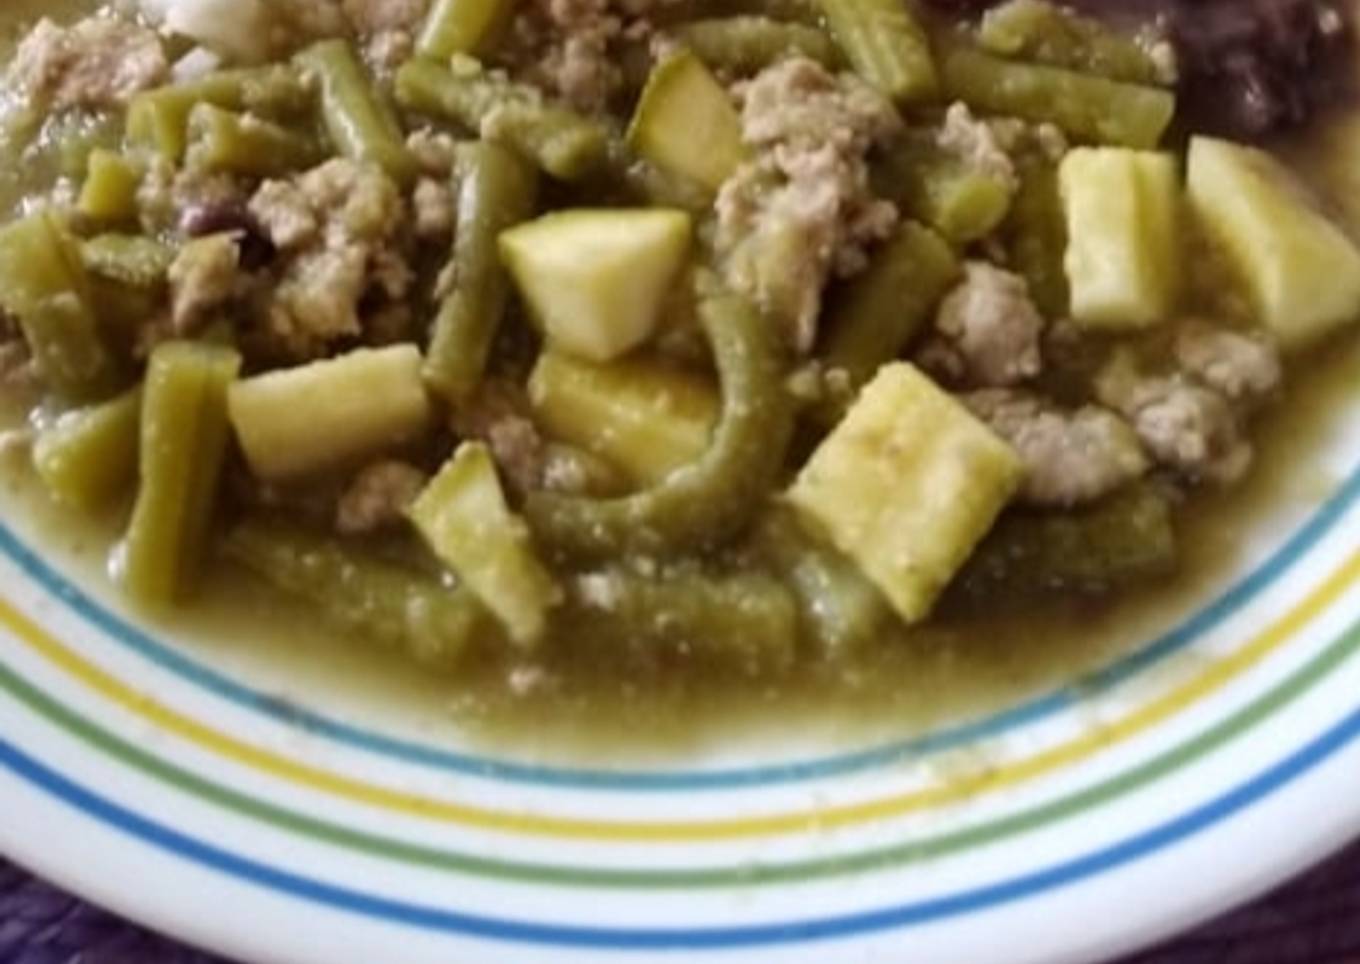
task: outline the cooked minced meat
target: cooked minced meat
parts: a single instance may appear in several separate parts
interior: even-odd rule
[[[547,464],[547,446],[533,420],[526,395],[520,387],[505,379],[489,379],[454,414],[453,427],[460,436],[484,441],[507,481],[518,492],[525,493],[542,487]]]
[[[1015,448],[1027,470],[1021,498],[1030,505],[1066,508],[1095,501],[1118,490],[1144,475],[1150,466],[1136,433],[1124,419],[1104,408],[1088,405],[1075,410],[1062,410],[1035,393],[1006,389],[988,389],[962,396],[964,403]]]
[[[651,7],[651,0],[626,5],[608,0],[527,0],[520,7],[512,24],[507,64],[548,93],[559,97],[576,108],[589,112],[602,110],[621,85],[622,73],[612,45]]]
[[[754,149],[757,158],[742,165],[720,192],[717,203],[719,220],[717,247],[724,255],[728,282],[754,299],[788,330],[791,343],[802,353],[814,343],[823,290],[831,275],[849,276],[864,268],[866,246],[887,237],[897,222],[896,207],[872,195],[865,155],[900,129],[901,121],[891,104],[866,84],[851,75],[834,76],[810,58],[793,57],[768,68],[736,91],[742,103],[743,140]]]
[[[215,234],[195,239],[184,244],[167,270],[171,297],[171,318],[175,330],[179,335],[190,333],[212,317],[212,313],[232,300],[241,290],[240,251],[236,238],[229,234]]]
[[[281,256],[280,281],[268,314],[268,335],[272,343],[292,358],[315,357],[336,341],[362,335],[361,301],[372,291],[389,301],[397,301],[408,293],[413,276],[401,249],[407,208],[397,187],[378,167],[337,158],[292,179],[265,181],[250,201],[250,212]]]
[[[1197,382],[1182,372],[1146,374],[1124,356],[1119,356],[1097,377],[1096,392],[1102,402],[1127,417],[1147,450],[1159,464],[1192,479],[1228,484],[1240,479],[1251,465],[1254,449],[1244,434],[1240,418],[1224,395]]]
[[[1014,188],[1018,183],[1014,163],[1004,147],[995,125],[976,118],[968,106],[957,101],[948,108],[937,138],[939,145],[957,156],[974,169],[987,174]]]
[[[206,173],[196,168],[175,169],[162,158],[150,163],[137,191],[137,204],[142,228],[149,234],[177,233],[194,236],[247,228],[249,222],[249,190],[243,183],[228,175]]]
[[[402,31],[411,32],[417,29],[425,15],[428,0],[342,0],[343,10],[356,31],[362,37],[370,37],[391,31]]]
[[[1042,367],[1040,344],[1044,322],[1029,296],[1027,284],[1022,277],[983,261],[971,261],[966,264],[964,280],[943,300],[936,319],[936,329],[956,355],[965,380],[979,387],[1000,387],[1014,385],[1038,375]]]
[[[1183,325],[1176,335],[1175,354],[1179,365],[1187,372],[1231,401],[1236,402],[1262,399],[1269,396],[1280,384],[1283,374],[1281,361],[1276,347],[1262,337],[1195,321]]]
[[[35,100],[59,110],[77,107],[102,108],[124,104],[132,94],[161,83],[168,74],[168,63],[160,40],[154,32],[135,23],[110,17],[92,17],[63,28],[48,20],[41,20],[20,46],[7,74],[7,82]]]
[[[386,460],[369,465],[358,473],[341,496],[336,506],[336,527],[341,533],[353,535],[371,533],[399,524],[404,520],[404,513],[416,500],[428,481],[426,473],[408,463],[396,460]]]
[[[414,232],[422,239],[436,241],[447,238],[452,234],[456,212],[456,203],[453,190],[446,180],[437,180],[433,178],[422,178],[417,183],[412,196],[412,203],[414,211]]]
[[[412,157],[423,173],[432,178],[448,179],[453,168],[457,141],[447,132],[437,131],[422,126],[407,137],[407,147]]]

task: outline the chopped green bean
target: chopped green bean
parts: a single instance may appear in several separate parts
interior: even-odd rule
[[[1028,598],[1048,592],[1101,593],[1171,573],[1178,557],[1169,501],[1151,485],[1140,485],[1088,509],[1058,513],[1013,512],[1003,517],[960,574],[956,591],[966,597],[993,600],[1001,596]]]
[[[406,147],[400,123],[395,113],[371,81],[353,47],[345,40],[329,40],[317,43],[298,54],[294,60],[304,72],[316,79],[320,86],[321,116],[332,143],[342,155],[355,160],[377,164],[392,178],[403,183],[415,176],[414,162]]]
[[[1159,63],[1150,50],[1150,45],[1123,34],[1096,19],[1083,16],[1045,0],[1011,0],[985,13],[978,31],[978,42],[987,51],[1002,56],[1034,61],[1127,82],[1142,84],[1166,84],[1174,81],[1174,64]]]
[[[1067,246],[1067,227],[1059,190],[1057,165],[1035,152],[1020,156],[1017,163],[1020,177],[1020,186],[1002,233],[1014,268],[1026,279],[1031,295],[1045,317],[1052,319],[1065,317],[1069,311],[1070,293],[1064,266],[1064,258]]]
[[[154,289],[166,284],[168,270],[175,254],[171,247],[144,235],[111,234],[100,235],[80,244],[81,261],[90,274],[133,288],[142,289]]]
[[[240,369],[241,356],[232,349],[199,343],[167,342],[154,349],[149,362],[141,410],[138,496],[125,538],[115,551],[111,569],[128,595],[140,604],[153,607],[167,604],[182,595],[195,578],[207,544],[221,471],[228,444],[227,391]]]
[[[125,384],[120,364],[101,336],[78,243],[50,213],[39,213],[0,228],[0,302],[18,321],[44,381],[58,393],[76,401],[101,399]]]
[[[431,8],[417,42],[417,52],[420,56],[432,59],[446,59],[455,54],[477,54],[482,52],[500,33],[509,20],[517,0],[435,0]]]
[[[82,215],[96,221],[114,222],[131,220],[137,213],[136,193],[141,176],[137,166],[124,155],[111,150],[101,148],[92,151],[88,159],[86,176],[76,207]]]
[[[674,35],[710,67],[738,75],[753,74],[791,55],[800,55],[816,61],[829,68],[838,67],[841,59],[836,46],[822,30],[801,24],[785,22],[763,16],[734,16],[692,21],[681,24],[674,29]]]
[[[191,167],[208,172],[236,174],[260,178],[275,177],[312,166],[320,159],[321,150],[309,135],[296,133],[279,125],[248,114],[239,114],[206,103],[196,106],[190,115],[188,127],[189,146],[185,157]]]
[[[897,203],[903,212],[933,228],[952,243],[962,246],[987,236],[1000,224],[1009,210],[1014,192],[1014,182],[1000,173],[984,169],[940,146],[930,134],[906,136],[887,151],[873,172],[875,188],[880,195]]]
[[[932,100],[938,92],[939,80],[927,35],[905,0],[819,0],[820,6],[834,38],[857,73],[885,95],[901,105]]]
[[[1119,82],[1062,68],[1009,61],[977,50],[958,47],[943,55],[941,69],[945,91],[950,99],[961,100],[982,111],[1021,118],[1035,123],[1052,122],[1080,141],[1145,149],[1157,147],[1175,112],[1175,95],[1164,89]]]
[[[935,232],[909,221],[901,226],[896,236],[875,253],[867,269],[837,292],[828,308],[827,327],[829,332],[822,356],[827,370],[844,371],[851,395],[870,380],[882,365],[900,356],[923,325],[929,321],[936,306],[960,274],[959,260],[950,248]],[[821,413],[826,421],[835,421],[840,413],[840,404],[833,402]]]
[[[585,176],[603,164],[608,156],[609,134],[602,124],[563,107],[545,102],[536,91],[484,70],[471,58],[458,57],[453,70],[423,59],[409,62],[398,72],[395,87],[398,100],[406,108],[451,119],[491,140],[504,142],[553,176],[568,181]]]
[[[686,568],[645,576],[620,567],[579,576],[565,619],[581,634],[625,647],[665,647],[706,662],[734,666],[753,674],[782,670],[795,660],[798,641],[798,609],[794,596],[781,582],[767,575],[749,572],[718,576]]]
[[[127,135],[132,142],[154,148],[164,159],[176,164],[183,158],[188,142],[187,130],[190,114],[196,106],[205,103],[232,110],[245,110],[263,117],[273,118],[301,114],[311,107],[314,97],[298,71],[289,64],[225,70],[181,84],[159,88],[136,95],[130,102],[127,117]]]
[[[713,347],[723,395],[722,411],[707,452],[693,464],[674,471],[660,484],[624,498],[599,500],[537,493],[529,498],[524,511],[540,540],[556,552],[575,557],[607,557],[625,554],[667,554],[716,545],[731,537],[751,519],[781,470],[792,431],[791,403],[782,386],[783,360],[776,332],[746,300],[721,291],[707,293],[699,305],[699,320]]]
[[[465,400],[481,381],[495,336],[499,328],[510,297],[510,280],[500,261],[497,244],[500,233],[533,215],[537,190],[536,170],[512,151],[489,141],[458,145],[455,157],[455,176],[458,186],[458,219],[452,258],[454,288],[443,301],[435,321],[423,368],[425,381],[453,404]]]
[[[310,603],[328,622],[357,635],[399,649],[421,664],[451,669],[475,642],[498,636],[494,622],[475,596],[463,586],[452,588],[442,582],[363,552],[331,536],[318,534],[279,519],[256,518],[237,525],[224,540],[225,554],[280,590]]]
[[[33,461],[37,474],[55,498],[87,513],[97,510],[130,489],[136,477],[141,390],[134,389],[108,402],[64,413],[40,431],[33,450]]]
[[[792,589],[797,597],[804,634],[819,653],[830,658],[842,657],[872,642],[892,613],[883,595],[863,574],[856,564],[820,539],[815,538],[801,525],[793,512],[782,506],[777,506],[762,518],[755,531],[755,547]]]

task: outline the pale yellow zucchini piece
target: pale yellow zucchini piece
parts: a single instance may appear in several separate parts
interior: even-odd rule
[[[1190,146],[1188,166],[1189,195],[1194,209],[1213,240],[1222,248],[1247,291],[1258,321],[1275,333],[1283,348],[1302,348],[1360,317],[1360,251],[1347,235],[1318,210],[1300,183],[1278,162],[1260,150],[1205,137],[1195,137]]]
[[[231,421],[251,468],[258,477],[272,481],[299,477],[325,470],[411,441],[428,427],[431,411],[421,376],[421,354],[413,344],[380,349],[359,349],[337,358],[264,374],[235,383],[230,390],[229,407]]]
[[[578,360],[557,352],[545,352],[539,359],[528,385],[536,420],[550,435],[594,454],[628,473],[635,483],[649,486],[660,482],[678,468],[695,462],[709,448],[711,431],[718,417],[720,402],[714,385],[702,377],[654,362],[632,359],[602,365]]]
[[[1164,321],[1173,310],[1178,289],[1181,233],[1177,219],[1182,197],[1176,160],[1169,154],[1118,148],[1077,148],[1066,155],[1060,167],[1059,179],[1069,238],[1064,265],[1070,286],[1072,320],[1085,327],[1117,330],[1146,327]]]
[[[745,156],[739,115],[727,92],[693,53],[683,50],[665,59],[653,69],[642,94],[628,133],[628,145],[639,155],[667,173],[692,180],[716,192],[735,170]]]
[[[609,361],[626,353],[648,339],[657,327],[665,301],[688,259],[692,233],[691,217],[681,210],[653,209],[578,209],[553,213],[503,232],[499,240],[501,257],[550,344],[574,355],[594,361]]]
[[[563,600],[563,593],[535,553],[527,526],[507,505],[491,456],[484,443],[468,442],[463,444],[412,506],[408,514],[436,556],[449,566],[506,628],[511,639],[520,646],[531,647],[544,636],[549,611]]]
[[[1021,482],[1024,468],[1014,451],[960,404],[909,363],[892,363],[882,368],[834,432],[818,448],[788,493],[788,500],[810,528],[822,532],[879,587],[903,621],[915,624],[928,616],[937,598],[988,531]]]

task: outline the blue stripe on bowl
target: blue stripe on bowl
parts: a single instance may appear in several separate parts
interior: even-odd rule
[[[979,912],[1099,876],[1202,833],[1297,780],[1360,737],[1360,707],[1315,739],[1235,788],[1150,829],[1085,855],[1005,880],[935,898],[844,915],[757,925],[711,928],[609,928],[547,924],[482,916],[393,900],[339,887],[245,858],[133,812],[76,783],[0,738],[0,763],[17,776],[106,825],[191,862],[271,891],[387,923],[464,936],[594,950],[716,950],[841,938],[915,926]]]
[[[1360,498],[1360,465],[1331,498],[1264,563],[1190,618],[1129,656],[1077,682],[991,716],[917,738],[895,741],[853,752],[760,766],[705,770],[611,770],[543,766],[470,754],[394,738],[264,694],[222,675],[171,646],[159,642],[106,609],[47,564],[8,527],[0,523],[0,550],[31,578],[112,639],[185,680],[235,704],[342,744],[405,762],[506,782],[578,789],[627,792],[728,790],[818,780],[883,766],[993,738],[1068,709],[1096,692],[1123,683],[1151,666],[1189,647],[1196,639],[1236,612],[1306,555]]]

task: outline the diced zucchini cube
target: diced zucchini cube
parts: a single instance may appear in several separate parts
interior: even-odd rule
[[[609,361],[626,353],[650,337],[657,327],[666,298],[689,257],[692,229],[690,215],[679,210],[651,209],[572,210],[553,213],[504,232],[499,241],[502,259],[547,338],[557,348],[592,361]]]
[[[231,422],[254,474],[272,482],[308,475],[410,442],[429,426],[431,409],[421,376],[422,359],[419,350],[411,344],[379,349],[358,349],[340,357],[264,374],[235,383],[228,394]]]
[[[1271,330],[1285,349],[1305,347],[1360,316],[1360,251],[1344,233],[1315,207],[1302,186],[1281,164],[1262,151],[1211,138],[1197,137],[1191,143],[1188,166],[1189,193],[1192,205],[1211,238],[1220,246],[1245,286],[1259,322]]]
[[[548,611],[562,600],[562,592],[535,553],[526,523],[508,508],[490,453],[483,443],[465,442],[410,508],[409,515],[436,556],[451,568],[504,625],[514,643],[530,648],[545,634]]]
[[[727,92],[693,53],[684,50],[666,58],[653,69],[641,96],[628,133],[628,145],[639,155],[665,172],[692,180],[716,192],[732,174],[745,156],[740,118]]]
[[[636,482],[647,486],[661,481],[673,471],[698,459],[709,446],[711,430],[718,417],[719,399],[715,386],[701,377],[651,361],[631,359],[601,365],[577,360],[556,351],[542,353],[529,382],[529,393],[537,422],[553,437],[584,449],[625,471]]]
[[[1069,238],[1064,267],[1070,284],[1072,320],[1083,326],[1108,329],[1140,328],[1166,320],[1174,306],[1178,288],[1181,233],[1178,222],[1181,194],[1177,164],[1170,154],[1107,147],[1074,149],[1064,159],[1058,173]]]
[[[880,588],[901,618],[911,624],[927,618],[937,598],[993,524],[1022,481],[1023,466],[1013,450],[965,408],[909,363],[894,363],[882,368],[837,428],[817,449],[787,495],[804,522],[824,534]]]

